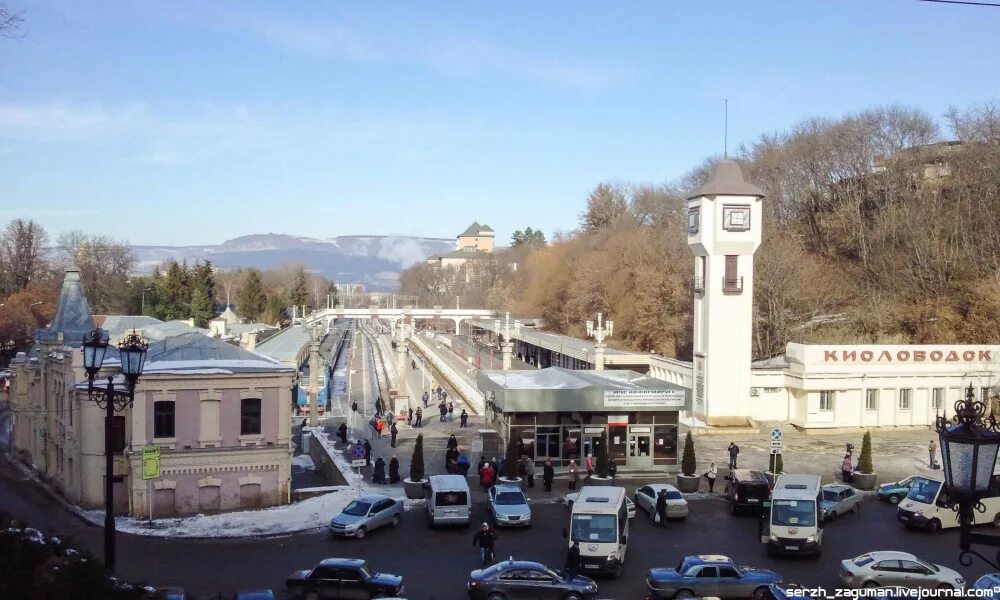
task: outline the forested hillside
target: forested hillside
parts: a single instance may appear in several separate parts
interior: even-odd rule
[[[895,106],[868,110],[836,120],[810,119],[785,132],[765,135],[735,153],[747,177],[766,191],[764,242],[755,257],[754,355],[761,357],[781,352],[788,341],[947,343],[996,343],[1000,338],[1000,105],[987,104],[963,109],[953,109],[939,119],[915,109]],[[460,269],[436,269],[420,264],[403,273],[403,292],[420,295],[424,304],[453,304],[457,295],[464,304],[508,309],[519,315],[544,317],[553,330],[582,336],[585,321],[600,310],[615,320],[615,345],[690,359],[690,333],[692,256],[686,245],[685,193],[701,182],[716,157],[707,159],[680,181],[669,184],[601,183],[585,200],[578,229],[545,245],[516,244],[490,261],[478,261]]]

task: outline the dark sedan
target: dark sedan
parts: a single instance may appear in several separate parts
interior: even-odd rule
[[[401,576],[372,572],[366,561],[359,559],[329,558],[322,561],[313,569],[297,571],[286,577],[286,589],[291,597],[307,600],[321,600],[349,598],[358,599],[380,598],[403,595],[403,582]]]
[[[545,565],[536,562],[508,560],[496,564],[485,569],[473,571],[467,584],[467,589],[470,599],[481,600],[500,598],[507,600],[548,598],[563,600],[590,600],[597,597],[598,587],[592,579],[579,575],[573,576],[559,572]]]
[[[652,599],[687,598],[699,597],[734,598],[753,598],[757,600],[764,600],[769,595],[769,587],[782,581],[781,576],[772,571],[739,566],[727,557],[719,555],[696,555],[684,558],[676,568],[655,568],[650,570],[647,579],[648,597]]]

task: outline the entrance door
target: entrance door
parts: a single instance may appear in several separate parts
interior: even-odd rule
[[[652,434],[651,427],[647,426],[637,427],[634,426],[629,428],[628,452],[627,459],[627,466],[631,468],[652,468],[653,464],[652,447]]]

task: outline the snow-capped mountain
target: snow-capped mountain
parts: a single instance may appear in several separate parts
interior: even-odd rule
[[[455,248],[454,239],[398,236],[345,236],[323,239],[269,233],[241,236],[213,246],[135,246],[138,271],[148,272],[155,266],[171,259],[181,261],[210,260],[215,265],[222,268],[240,267],[266,269],[293,263],[305,264],[306,268],[339,282],[362,282],[374,291],[387,291],[393,289],[402,270],[433,255],[449,252]]]

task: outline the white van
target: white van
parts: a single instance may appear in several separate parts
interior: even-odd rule
[[[770,508],[769,533],[767,544],[767,552],[769,556],[785,553],[820,555],[824,523],[822,516],[821,496],[822,490],[820,477],[816,475],[783,474],[778,477],[771,495]]]
[[[426,490],[426,503],[428,519],[431,526],[444,525],[469,525],[471,516],[471,496],[467,481],[462,475],[431,475]]]
[[[897,506],[897,520],[908,526],[924,528],[935,532],[945,528],[958,527],[958,513],[952,509],[942,480],[934,477],[916,476],[911,479],[910,490],[905,498]],[[1000,490],[995,476],[989,488],[988,496],[980,500],[986,511],[973,510],[976,525],[992,522],[1000,527]]]
[[[582,487],[573,502],[571,514],[568,541],[569,547],[575,542],[579,542],[581,571],[596,573],[609,573],[617,577],[621,575],[626,552],[629,527],[630,514],[625,489],[621,487],[593,486]]]

